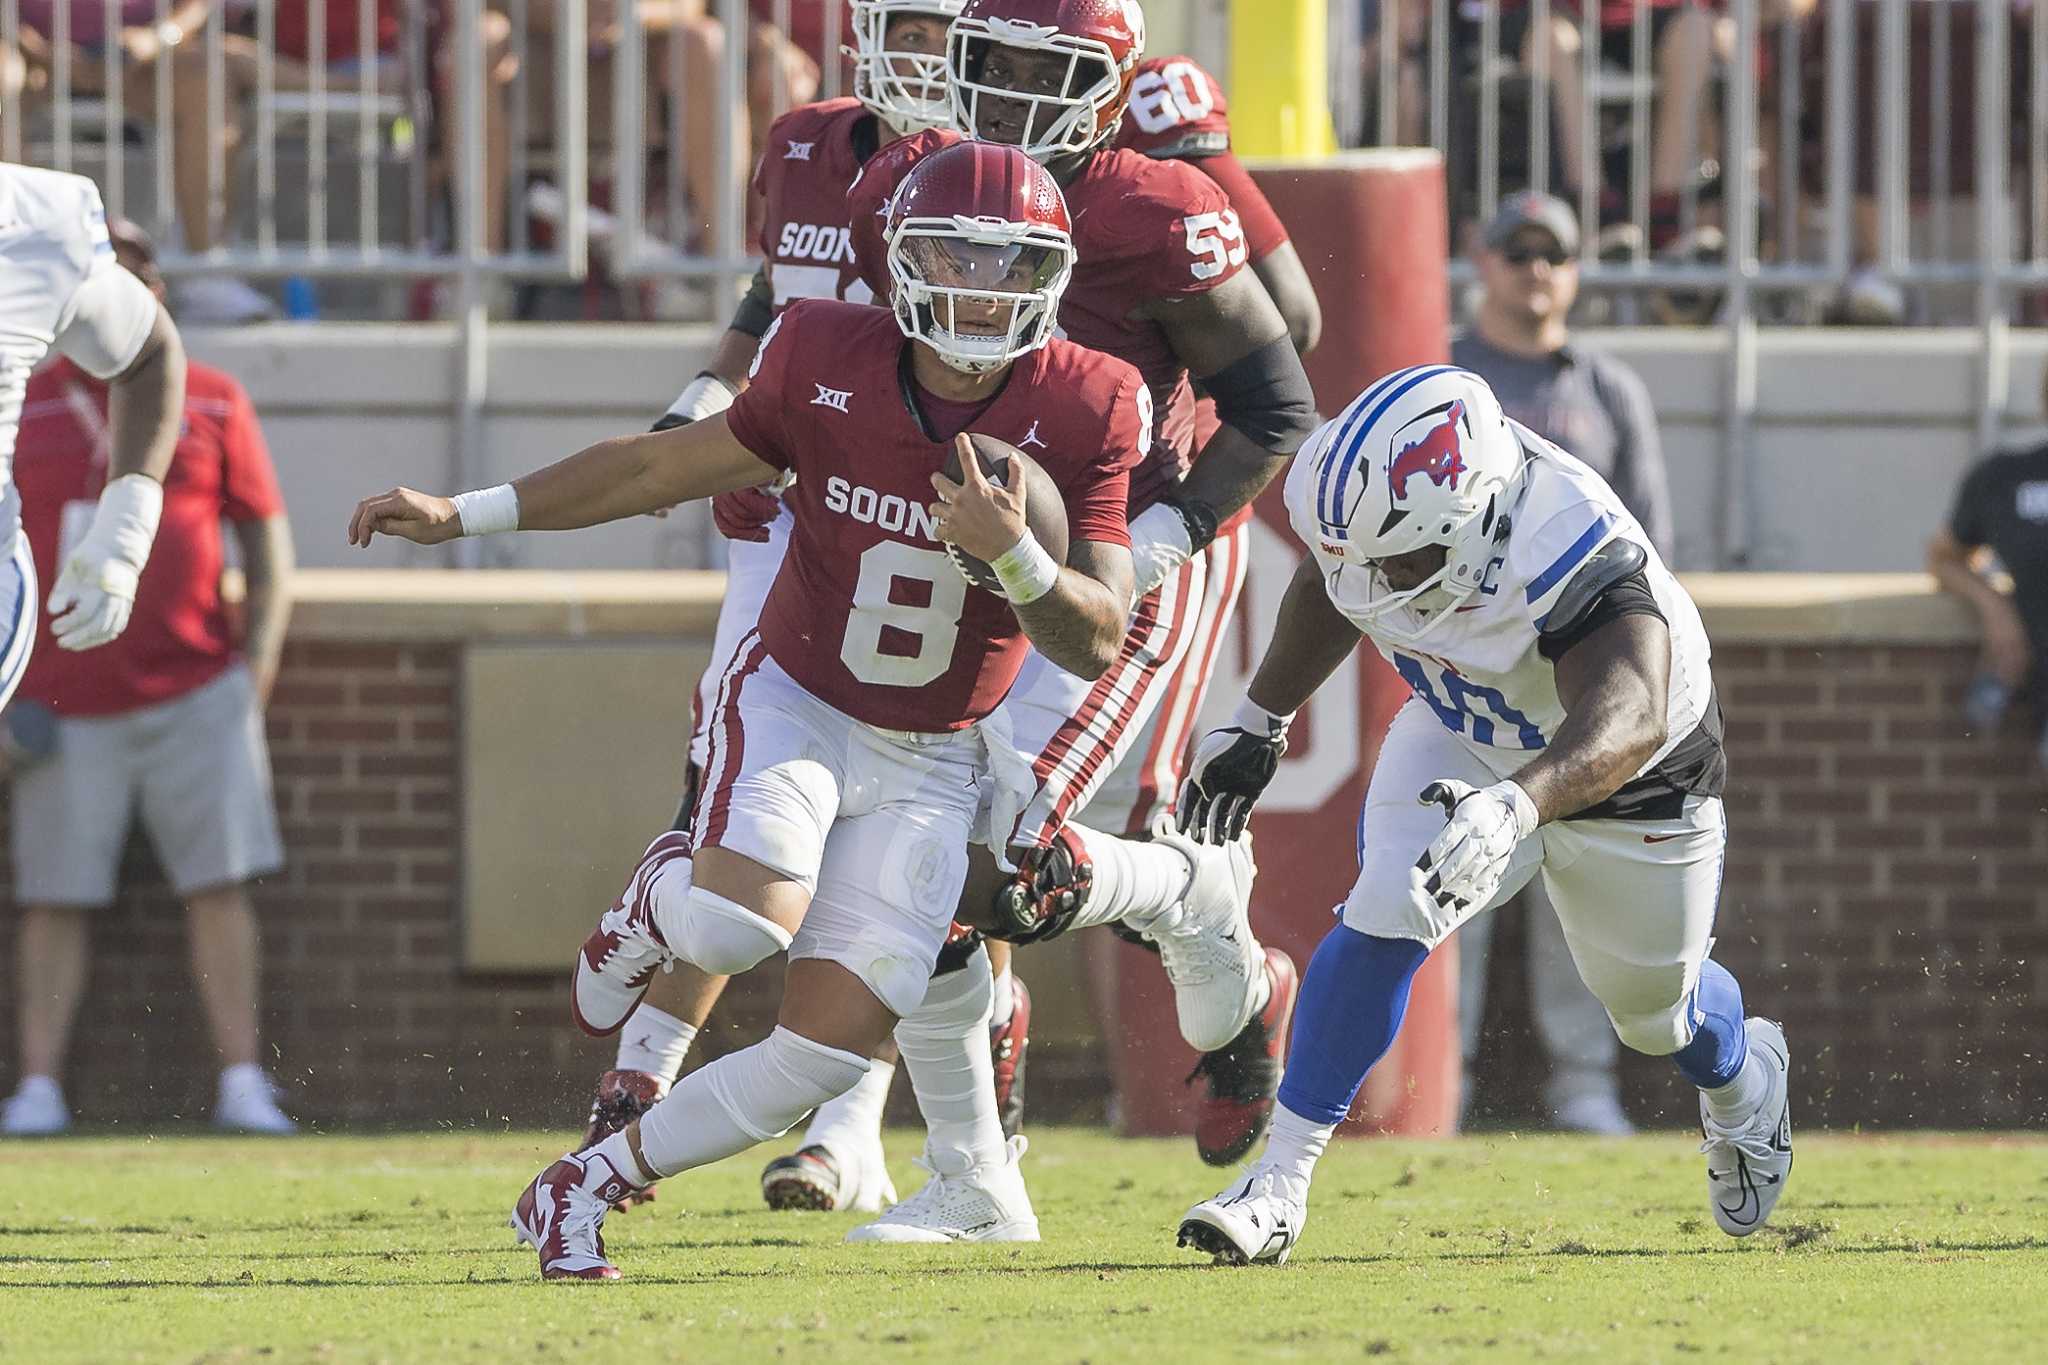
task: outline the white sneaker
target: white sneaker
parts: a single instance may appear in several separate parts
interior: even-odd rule
[[[1729,1235],[1743,1238],[1763,1226],[1782,1194],[1793,1162],[1789,1113],[1789,1053],[1782,1027],[1774,1021],[1752,1017],[1746,1021],[1750,1052],[1766,1064],[1770,1088],[1748,1122],[1733,1128],[1721,1128],[1708,1113],[1704,1097],[1701,1102],[1702,1152],[1706,1157],[1710,1201],[1717,1224]]]
[[[1633,1135],[1637,1130],[1623,1109],[1617,1096],[1610,1092],[1581,1093],[1554,1105],[1552,1111],[1552,1127],[1557,1131],[1601,1136],[1624,1137]]]
[[[913,1196],[895,1206],[875,1221],[858,1227],[847,1234],[848,1242],[923,1243],[980,1242],[1036,1242],[1040,1239],[1038,1225],[1018,1164],[1029,1144],[1022,1134],[1008,1139],[1000,1159],[976,1164],[957,1153],[930,1153],[916,1161],[932,1178]]]
[[[602,1037],[616,1032],[640,1004],[657,969],[670,970],[675,960],[661,935],[654,910],[659,897],[689,894],[691,868],[689,835],[671,830],[651,841],[617,901],[604,914],[577,954],[572,977],[571,1014],[583,1032]]]
[[[1265,977],[1263,952],[1251,929],[1248,916],[1252,883],[1256,873],[1248,836],[1220,846],[1200,844],[1175,832],[1155,839],[1181,852],[1191,864],[1191,876],[1178,911],[1145,931],[1145,937],[1158,947],[1163,965],[1174,988],[1179,1029],[1187,1043],[1198,1052],[1210,1053],[1224,1047],[1243,1030],[1255,1011],[1256,994]]]
[[[850,1156],[834,1145],[810,1144],[770,1162],[761,1176],[762,1195],[769,1208],[779,1210],[843,1211],[877,1213],[897,1202],[897,1193],[890,1178],[880,1140]]]
[[[1297,1193],[1286,1188],[1291,1183],[1269,1169],[1254,1169],[1252,1173],[1224,1192],[1189,1209],[1178,1228],[1177,1245],[1196,1248],[1211,1255],[1220,1264],[1285,1263],[1306,1222],[1305,1189]]]
[[[8,1136],[48,1136],[63,1133],[70,1128],[70,1118],[60,1087],[54,1079],[45,1075],[23,1077],[17,1090],[0,1109],[0,1132]]]
[[[278,308],[273,300],[244,281],[230,276],[201,276],[186,281],[177,288],[175,311],[179,320],[197,326],[232,326],[272,320],[278,316]]]
[[[231,1068],[222,1073],[213,1123],[216,1128],[253,1134],[285,1135],[297,1133],[297,1124],[278,1108],[275,1082],[252,1065]]]

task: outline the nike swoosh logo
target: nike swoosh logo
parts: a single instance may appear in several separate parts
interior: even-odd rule
[[[1655,844],[1682,837],[1685,832],[1660,835],[1643,835],[1643,841],[1647,844]]]

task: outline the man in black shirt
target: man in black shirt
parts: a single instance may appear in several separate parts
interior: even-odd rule
[[[2048,677],[2048,444],[2024,451],[1991,454],[1965,476],[1947,525],[1937,530],[1928,547],[1928,568],[1942,588],[1971,604],[1980,619],[1983,643],[1979,671],[1965,702],[1968,716],[1975,727],[1988,730],[1999,722],[2011,697],[2025,689],[2040,703]],[[1993,556],[2012,578],[2009,594],[1989,574]],[[2048,730],[2039,741],[2043,764],[2048,766]],[[2048,378],[2044,378],[2044,408],[2048,408]]]

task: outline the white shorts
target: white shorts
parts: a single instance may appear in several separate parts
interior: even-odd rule
[[[1014,823],[991,822],[992,837],[1008,828],[1011,848],[1029,848],[1048,844],[1063,824],[1089,809],[1092,825],[1121,833],[1139,818],[1140,805],[1170,806],[1180,763],[1220,637],[1244,582],[1248,537],[1243,527],[1206,547],[1136,607],[1120,654],[1100,679],[1087,682],[1033,652],[1002,706],[1018,754],[1030,763],[1035,791]],[[1103,803],[1115,775],[1120,778],[1106,807]]]
[[[813,895],[789,956],[837,961],[871,983],[878,969],[914,975],[919,994],[945,939],[966,878],[967,855],[994,771],[982,726],[937,735],[883,730],[854,720],[805,691],[769,655],[757,634],[749,633],[721,678],[708,729],[707,759],[693,827],[693,845],[726,849],[760,863],[805,886]]]
[[[1689,798],[1681,817],[1672,821],[1568,820],[1546,824],[1518,846],[1494,900],[1461,912],[1441,907],[1423,890],[1414,865],[1445,823],[1440,806],[1420,804],[1418,794],[1433,780],[1449,778],[1484,787],[1500,779],[1420,701],[1412,699],[1396,713],[1381,749],[1358,826],[1360,873],[1340,913],[1346,926],[1371,936],[1414,939],[1433,948],[1470,917],[1503,904],[1540,872],[1580,975],[1607,1011],[1625,1045],[1660,1056],[1682,1048],[1693,1034],[1688,1002],[1710,948],[1726,848],[1724,813],[1720,798]]]
[[[15,780],[11,829],[15,894],[21,904],[98,908],[113,902],[132,812],[137,808],[174,892],[182,896],[276,872],[283,861],[262,719],[248,669],[238,664],[199,688],[163,703],[111,716],[59,718],[55,753]]]
[[[708,725],[720,680],[742,641],[759,623],[765,602],[786,554],[795,518],[786,501],[767,529],[767,541],[727,540],[727,578],[711,655],[713,662],[698,682],[693,702],[693,726],[689,746],[689,762],[701,771],[707,763]]]
[[[0,710],[4,710],[24,675],[32,652],[36,632],[39,586],[30,547],[25,535],[18,530],[14,533],[12,550],[0,559]]]

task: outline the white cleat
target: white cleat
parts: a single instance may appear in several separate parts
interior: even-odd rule
[[[576,955],[572,985],[571,1012],[579,1028],[595,1037],[616,1032],[639,1005],[656,970],[668,970],[675,961],[660,933],[656,919],[656,901],[689,894],[691,866],[689,835],[673,830],[657,837],[647,848],[619,899],[608,909]]]
[[[213,1120],[215,1128],[240,1133],[281,1136],[295,1134],[299,1126],[279,1108],[277,1084],[269,1077],[251,1067],[224,1072],[221,1078]]]
[[[1306,1222],[1305,1189],[1298,1195],[1285,1188],[1290,1183],[1271,1170],[1254,1169],[1252,1173],[1224,1192],[1189,1209],[1178,1228],[1177,1245],[1209,1253],[1219,1265],[1285,1264]]]
[[[1774,1021],[1752,1017],[1745,1024],[1750,1051],[1766,1063],[1770,1088],[1747,1124],[1724,1129],[1711,1118],[1702,1098],[1701,1119],[1710,1201],[1716,1222],[1729,1235],[1744,1238],[1763,1226],[1783,1193],[1793,1161],[1789,1112],[1789,1053],[1782,1027]]]
[[[877,1213],[898,1201],[879,1139],[850,1156],[833,1144],[810,1144],[770,1162],[762,1174],[762,1196],[770,1209]]]
[[[63,1133],[70,1128],[70,1117],[59,1085],[49,1076],[31,1076],[23,1079],[17,1090],[0,1109],[0,1134],[18,1137],[51,1136]]]
[[[1624,1137],[1633,1135],[1637,1130],[1623,1109],[1617,1096],[1609,1092],[1579,1094],[1555,1105],[1552,1111],[1552,1126],[1555,1131],[1601,1136]]]
[[[915,1162],[932,1174],[925,1187],[872,1222],[848,1232],[848,1242],[921,1243],[985,1242],[1036,1242],[1040,1239],[1038,1225],[1018,1164],[1029,1143],[1021,1134],[1006,1141],[1001,1158],[977,1164],[959,1153],[930,1153]]]
[[[1248,835],[1220,846],[1198,843],[1174,832],[1158,836],[1156,841],[1174,848],[1188,860],[1192,874],[1178,910],[1145,931],[1145,937],[1156,945],[1175,992],[1178,1025],[1186,1042],[1198,1052],[1214,1052],[1228,1045],[1244,1028],[1256,1010],[1259,991],[1265,980],[1263,952],[1249,924],[1249,903],[1256,870]]]

